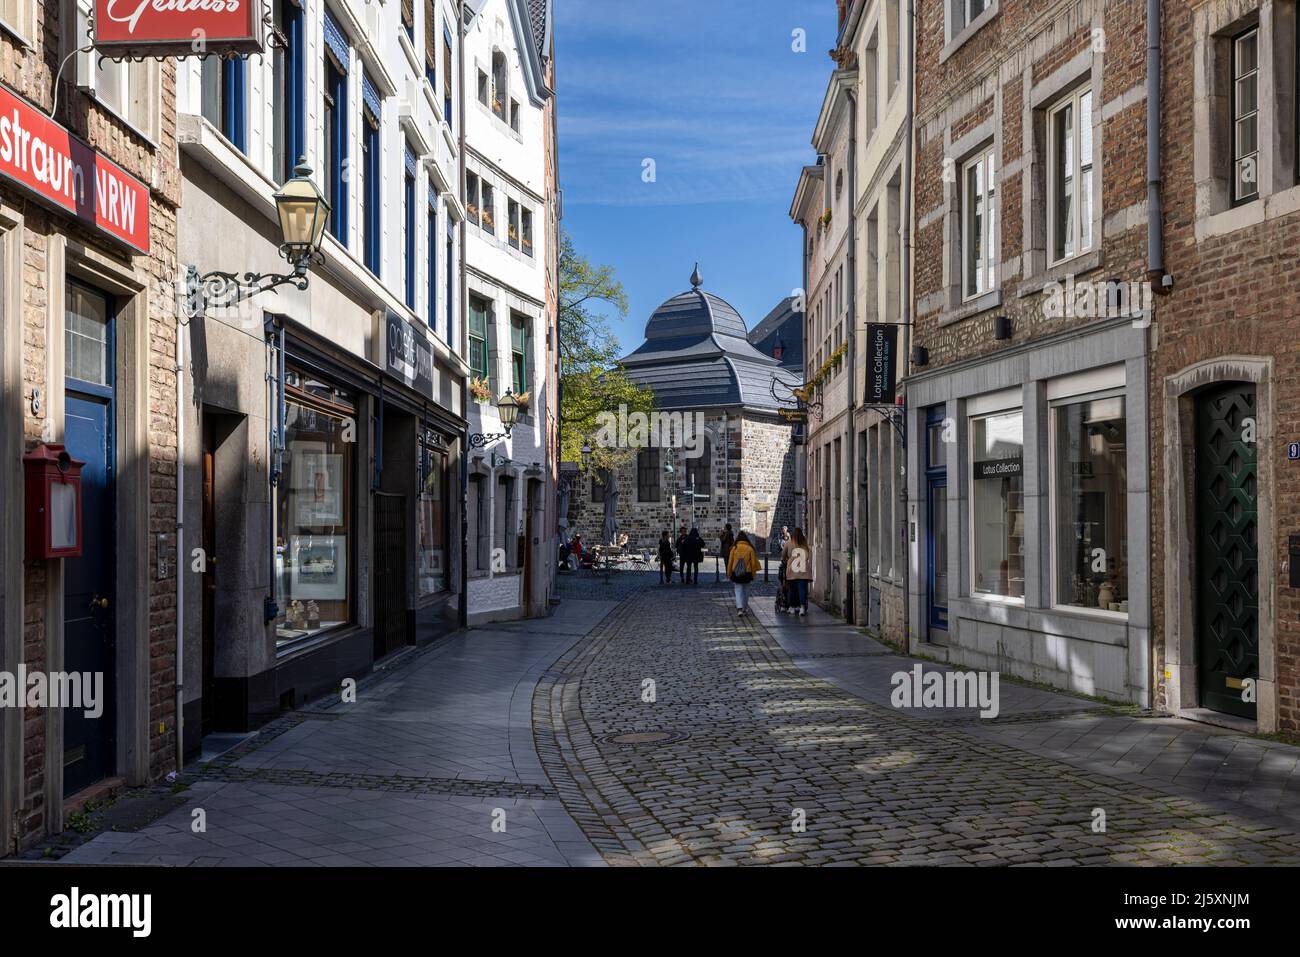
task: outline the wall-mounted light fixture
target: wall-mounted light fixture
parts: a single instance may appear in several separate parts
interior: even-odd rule
[[[919,367],[927,365],[929,360],[929,353],[926,347],[918,345],[913,348],[911,356],[912,364]]]
[[[469,440],[471,448],[481,448],[510,437],[512,430],[518,419],[519,409],[519,403],[512,390],[507,389],[506,393],[498,400],[497,406],[503,428],[501,433],[471,433]]]
[[[994,317],[994,338],[997,340],[1005,340],[1011,338],[1011,322],[1009,317],[1005,315],[999,315]]]
[[[240,279],[236,273],[215,270],[201,275],[195,265],[187,268],[185,312],[191,318],[200,315],[207,306],[225,307],[281,285],[290,284],[301,290],[308,287],[308,269],[311,263],[324,262],[320,247],[331,206],[311,177],[313,172],[304,155],[300,159],[293,176],[274,195],[283,240],[278,250],[293,268],[288,274],[266,274],[247,272]]]

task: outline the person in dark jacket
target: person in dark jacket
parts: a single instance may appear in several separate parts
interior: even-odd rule
[[[686,568],[686,580],[694,584],[698,584],[699,566],[703,559],[705,546],[704,541],[699,532],[698,528],[692,528],[687,537],[684,544]]]
[[[673,547],[668,530],[663,530],[658,546],[658,556],[660,567],[660,584],[671,584],[672,578],[674,556]]]
[[[720,540],[720,546],[719,553],[724,564],[728,561],[731,550],[735,543],[732,527],[728,522],[724,527]],[[724,570],[729,576],[729,569],[724,568]]]
[[[686,542],[688,535],[686,524],[682,524],[675,542],[677,557],[679,565],[679,582],[684,584],[686,581],[687,562],[686,557]]]

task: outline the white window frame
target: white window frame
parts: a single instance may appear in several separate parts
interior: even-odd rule
[[[161,75],[159,60],[103,62],[102,66],[113,73],[120,88],[118,95],[119,103],[107,102],[98,88],[100,67],[97,53],[77,51],[75,56],[76,84],[94,97],[97,103],[138,135],[156,147],[160,138],[161,105],[160,101]],[[65,55],[74,52],[74,44],[81,43],[86,35],[88,18],[93,17],[93,3],[89,0],[73,0],[67,8],[73,10],[74,33],[66,39]]]
[[[5,32],[18,39],[27,47],[33,47],[32,38],[34,31],[34,15],[37,5],[31,0],[3,0],[0,4],[0,24]]]
[[[1049,594],[1050,607],[1055,611],[1088,616],[1114,621],[1128,621],[1129,612],[1114,612],[1107,609],[1091,608],[1063,603],[1058,593],[1060,568],[1058,548],[1060,533],[1056,519],[1058,505],[1058,430],[1055,412],[1058,408],[1107,398],[1120,397],[1125,399],[1125,420],[1128,416],[1127,385],[1120,385],[1095,391],[1064,395],[1049,399],[1048,406],[1049,426],[1048,430],[1049,490],[1047,498],[1050,531]],[[1126,590],[1126,594],[1132,594],[1131,588]],[[1127,541],[1127,528],[1124,535]]]
[[[959,218],[961,231],[961,297],[963,302],[968,302],[994,290],[997,286],[997,224],[996,153],[991,145],[961,167],[961,201]],[[971,273],[971,242],[973,237],[971,225],[977,200],[981,204],[983,220],[979,231],[985,254],[976,264],[973,277]],[[976,171],[983,177],[984,187],[977,195],[970,188],[970,174]],[[973,290],[971,286],[972,277],[976,281]]]
[[[1230,189],[1230,203],[1235,206],[1255,201],[1260,197],[1259,181],[1260,129],[1261,34],[1258,23],[1231,38],[1230,73],[1230,97],[1231,109],[1229,134],[1232,154],[1232,165]],[[1251,193],[1238,195],[1238,169],[1241,164],[1248,161],[1254,162],[1254,189]],[[1239,86],[1241,82],[1252,78],[1255,84],[1255,100],[1253,109],[1243,114],[1239,112]],[[1254,150],[1247,152],[1241,152],[1238,134],[1239,125],[1245,120],[1253,120],[1255,125],[1255,137]],[[1246,39],[1253,39],[1255,46],[1254,67],[1250,70],[1239,74],[1240,45]]]
[[[1089,131],[1091,150],[1087,168],[1090,175],[1086,222],[1087,226],[1087,246],[1083,244],[1085,222],[1082,185],[1084,168],[1079,147],[1082,142],[1081,102],[1088,96],[1090,104],[1090,121],[1096,118],[1096,105],[1091,96],[1091,85],[1084,85],[1055,103],[1046,113],[1047,148],[1045,168],[1047,179],[1047,253],[1049,266],[1055,266],[1092,251],[1097,246],[1092,220],[1096,205],[1094,192],[1097,184],[1095,136]],[[1070,174],[1074,189],[1073,210],[1073,226],[1069,240],[1074,245],[1064,250],[1061,256],[1056,256],[1057,236],[1057,163],[1058,147],[1055,118],[1066,109],[1071,110],[1070,138],[1073,147]]]
[[[975,407],[968,403],[967,412],[967,461],[965,471],[970,487],[968,502],[968,523],[967,558],[969,570],[969,587],[967,596],[970,600],[1025,607],[1027,595],[1016,597],[976,592],[975,532],[977,517],[974,482],[975,451],[973,447],[974,425],[976,421],[1013,414],[1020,415],[1022,462],[1022,501],[1024,494],[1024,472],[1025,449],[1024,409],[1017,395],[1017,404],[1011,406],[986,408],[995,403],[980,403]],[[1027,572],[1030,556],[1029,536],[1025,535],[1025,566]]]

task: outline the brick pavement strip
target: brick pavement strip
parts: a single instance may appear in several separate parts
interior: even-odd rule
[[[565,809],[612,865],[893,864],[1227,864],[1300,862],[1300,838],[1293,822],[1251,817],[1241,804],[1228,811],[1207,796],[1077,767],[993,739],[969,722],[923,720],[868,702],[802,671],[754,618],[738,619],[721,589],[626,589],[622,603],[544,673],[533,695],[534,744]],[[686,732],[686,738],[657,745],[627,746],[603,740],[614,733],[656,730]],[[642,681],[655,680],[656,702],[642,701]],[[1106,832],[1093,832],[1093,810],[1105,810]],[[795,810],[804,811],[806,831],[794,831]]]

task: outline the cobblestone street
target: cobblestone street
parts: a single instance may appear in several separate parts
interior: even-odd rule
[[[63,858],[72,863],[403,865],[675,865],[1300,863],[1300,797],[1294,748],[1179,720],[1140,717],[1091,701],[1003,681],[1000,717],[985,721],[972,712],[891,708],[890,675],[915,663],[815,610],[809,619],[777,618],[760,582],[751,618],[737,619],[728,587],[651,586],[639,575],[614,576],[609,586],[580,579],[570,590],[608,589],[606,602],[568,597],[552,619],[468,631],[415,653],[360,685],[357,704],[324,702],[285,716],[219,759],[187,770],[187,803],[135,833],[104,833]],[[205,811],[207,832],[191,831],[196,807]],[[505,832],[492,829],[497,809],[504,813]],[[1093,830],[1098,809],[1105,814],[1105,832]]]

